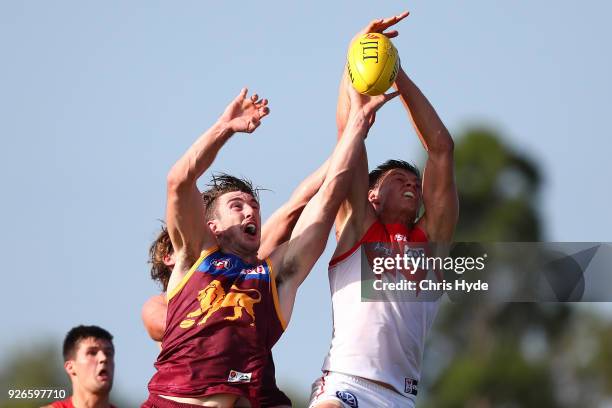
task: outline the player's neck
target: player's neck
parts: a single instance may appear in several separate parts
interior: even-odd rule
[[[257,252],[250,251],[243,248],[234,244],[230,241],[224,241],[226,242],[221,241],[219,244],[220,246],[221,252],[226,253],[232,254],[240,258],[244,262],[250,264],[256,264],[259,260],[257,256]]]
[[[415,219],[414,215],[402,213],[394,212],[392,213],[383,211],[378,214],[378,218],[381,223],[386,224],[400,224],[404,225],[410,229],[414,225]]]
[[[75,408],[110,408],[109,398],[109,394],[99,395],[90,393],[84,390],[75,389],[73,393],[72,399],[72,403]]]

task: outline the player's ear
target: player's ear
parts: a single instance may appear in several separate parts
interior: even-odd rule
[[[169,267],[175,265],[175,262],[173,257],[173,253],[169,254],[166,254],[163,258],[162,260],[164,264],[164,265]]]
[[[368,201],[373,204],[378,204],[378,191],[377,189],[373,189],[368,191]]]
[[[67,373],[69,377],[76,376],[76,372],[74,366],[74,360],[68,360],[64,362],[64,368]]]
[[[217,220],[212,219],[208,221],[207,220],[207,224],[212,233],[216,236],[218,236],[220,232],[220,227],[217,221]]]

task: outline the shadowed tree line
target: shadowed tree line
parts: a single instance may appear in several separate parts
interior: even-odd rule
[[[420,398],[417,405],[424,407],[472,407],[476,408],[505,407],[598,407],[612,395],[612,329],[592,315],[565,303],[496,303],[481,297],[466,298],[461,304],[445,303],[440,310],[425,353],[425,396]],[[540,198],[543,177],[536,161],[507,146],[496,132],[483,128],[474,128],[459,136],[455,145],[456,175],[460,201],[460,216],[455,238],[456,242],[476,242],[543,241]]]
[[[9,399],[8,390],[39,390],[44,389],[65,390],[67,396],[71,395],[71,385],[63,366],[61,340],[53,339],[46,340],[24,341],[22,345],[18,345],[11,349],[2,352],[6,358],[0,367],[0,408],[37,408],[57,400],[48,398],[30,399]],[[113,391],[111,395],[111,401],[120,408],[137,407],[139,401],[130,401]]]
[[[47,399],[29,400],[9,399],[8,391],[17,389],[21,390],[34,389],[53,389],[70,391],[70,384],[66,375],[62,376],[63,368],[61,360],[61,355],[56,344],[50,341],[39,341],[27,347],[16,347],[4,355],[10,356],[0,370],[0,389],[3,393],[0,397],[0,408],[20,408],[39,407],[53,400]]]

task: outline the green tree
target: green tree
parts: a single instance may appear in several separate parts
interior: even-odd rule
[[[18,346],[8,350],[5,359],[6,363],[0,371],[0,388],[4,391],[0,399],[0,408],[18,408],[37,407],[53,401],[49,399],[25,400],[9,399],[9,390],[48,389],[65,390],[66,394],[70,393],[70,384],[67,377],[64,373],[61,354],[56,343],[49,341],[38,341],[34,344],[27,347]]]
[[[460,214],[455,237],[457,242],[468,241],[495,242],[502,241],[541,241],[541,221],[536,207],[541,185],[542,178],[538,167],[533,160],[521,155],[504,145],[499,136],[491,130],[481,128],[470,130],[460,137],[455,150],[456,175],[460,201]]]
[[[425,397],[417,402],[423,407],[571,407],[581,400],[580,407],[597,406],[599,400],[593,397],[593,386],[587,387],[586,380],[601,379],[611,366],[597,357],[610,355],[609,349],[592,355],[592,364],[583,364],[582,372],[568,357],[578,348],[579,338],[589,337],[597,344],[608,346],[610,342],[603,329],[594,324],[579,331],[575,330],[579,315],[567,304],[505,303],[468,298],[459,305],[451,303],[443,305],[431,335],[425,364],[427,368],[428,352],[440,353],[430,359],[437,362],[435,368],[427,370],[424,377]],[[538,211],[539,197],[542,184],[542,175],[536,162],[506,145],[495,131],[483,128],[474,128],[458,137],[455,145],[456,175],[460,201],[460,215],[455,238],[456,242],[489,242],[522,241],[533,242],[542,240],[542,224]],[[577,391],[571,395],[563,390],[564,378],[574,378]],[[568,371],[560,375],[560,368]]]

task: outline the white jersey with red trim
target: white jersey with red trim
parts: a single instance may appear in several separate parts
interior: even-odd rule
[[[439,304],[439,300],[427,301],[362,301],[362,278],[361,274],[362,252],[368,243],[389,243],[394,246],[406,248],[413,242],[427,243],[427,238],[424,232],[416,227],[411,230],[400,224],[392,224],[384,225],[377,220],[369,229],[362,239],[348,252],[332,260],[329,267],[329,277],[333,310],[333,336],[329,352],[323,364],[323,371],[337,372],[389,384],[401,395],[414,400],[417,392],[417,384],[420,379],[421,365],[426,336],[433,323]]]

